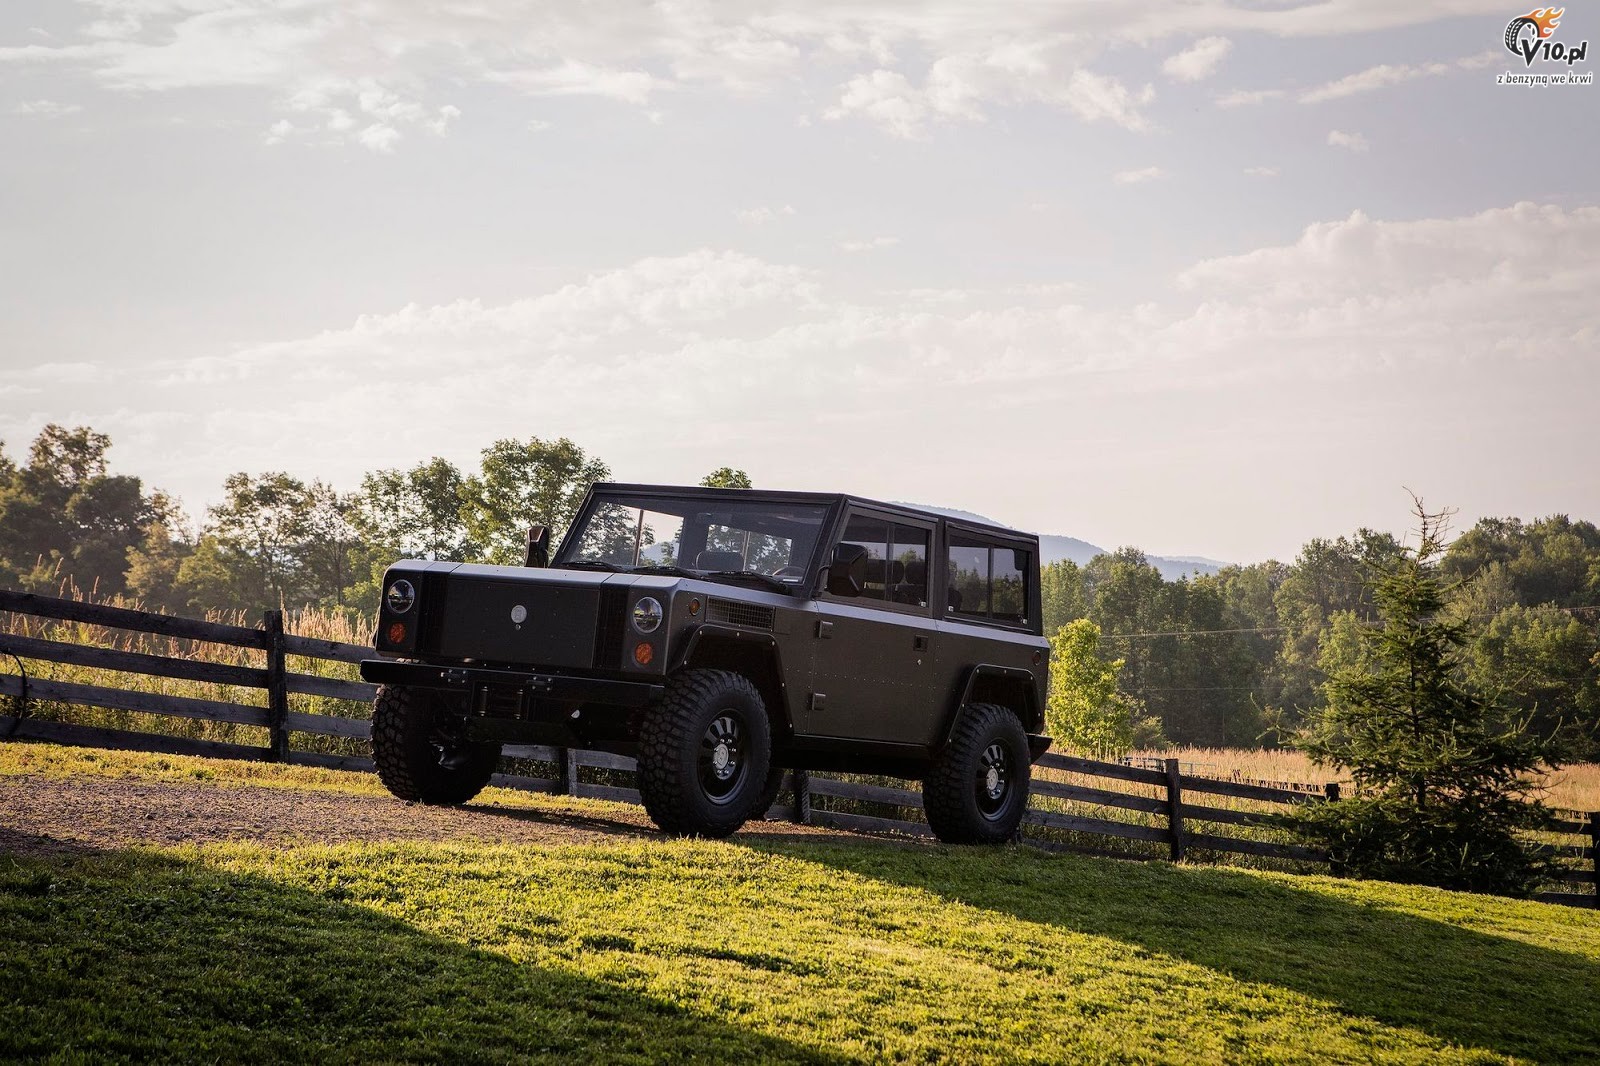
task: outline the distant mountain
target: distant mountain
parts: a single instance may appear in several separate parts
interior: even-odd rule
[[[1108,550],[1080,539],[1063,535],[1040,535],[1042,565],[1062,560],[1069,560],[1081,566],[1098,554],[1110,554]],[[1147,554],[1147,559],[1168,581],[1191,575],[1212,574],[1229,564],[1208,558],[1191,556],[1165,557]],[[1005,524],[972,512],[917,503],[911,503],[914,507],[951,517],[1004,527]]]

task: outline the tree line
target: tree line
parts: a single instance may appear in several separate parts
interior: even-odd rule
[[[228,476],[221,501],[193,520],[172,497],[109,469],[110,437],[86,427],[49,425],[19,462],[0,449],[0,585],[47,593],[76,590],[103,599],[125,596],[153,609],[187,613],[313,608],[373,612],[384,568],[397,557],[508,563],[521,560],[526,527],[534,522],[564,529],[590,483],[611,477],[610,467],[569,439],[497,440],[482,450],[475,470],[438,458],[367,473],[353,492],[278,471]],[[1250,746],[1287,740],[1326,704],[1326,679],[1360,655],[1361,633],[1379,622],[1372,577],[1406,557],[1394,535],[1362,529],[1351,535],[1309,541],[1289,564],[1273,560],[1169,582],[1134,548],[1043,568],[1041,605],[1046,634],[1054,636],[1055,718],[1080,747],[1108,753],[1158,745]],[[1449,543],[1437,565],[1450,591],[1449,610],[1470,628],[1457,665],[1467,679],[1583,759],[1600,753],[1600,528],[1558,514],[1529,522],[1513,518],[1483,519]],[[724,466],[702,482],[748,488],[744,472]]]
[[[1253,746],[1288,741],[1327,705],[1327,680],[1360,660],[1363,633],[1380,625],[1375,580],[1408,558],[1401,541],[1390,534],[1362,528],[1349,536],[1309,541],[1290,564],[1274,560],[1168,581],[1134,548],[1096,557],[1083,566],[1059,561],[1042,570],[1045,632],[1057,635],[1054,657],[1063,674],[1093,675],[1095,662],[1116,666],[1116,686],[1094,710],[1080,699],[1078,717],[1103,752],[1161,742],[1203,746]],[[1525,722],[1532,733],[1555,739],[1567,757],[1589,760],[1600,753],[1600,530],[1593,523],[1556,515],[1528,522],[1513,518],[1484,518],[1440,549],[1437,566],[1449,614],[1468,634],[1452,660],[1464,681]]]

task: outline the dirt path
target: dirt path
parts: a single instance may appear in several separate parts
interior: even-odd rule
[[[393,840],[464,840],[513,844],[594,842],[619,836],[656,836],[642,808],[619,806],[601,818],[576,811],[542,810],[486,804],[447,809],[411,804],[388,797],[274,787],[197,785],[86,777],[67,780],[22,776],[0,781],[0,853],[49,854],[89,847],[116,847],[138,844],[165,846],[230,841],[282,844]],[[791,836],[836,832],[781,822],[751,822],[744,833]]]

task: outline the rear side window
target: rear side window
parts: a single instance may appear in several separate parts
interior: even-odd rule
[[[1032,564],[1031,551],[953,531],[949,539],[947,604],[949,613],[970,617],[990,619],[1012,625],[1024,625],[1028,617],[1028,574]]]

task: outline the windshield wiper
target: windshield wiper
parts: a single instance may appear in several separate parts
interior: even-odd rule
[[[561,563],[559,568],[574,569],[593,569],[619,573],[624,572],[624,568],[605,560],[594,558],[584,558]]]
[[[781,592],[788,593],[794,591],[798,586],[760,572],[751,570],[739,571],[708,571],[705,576],[712,577],[741,578],[755,581]]]
[[[698,576],[693,572],[672,564],[646,564],[634,568],[631,572],[636,573],[651,573],[685,577],[693,577]]]

